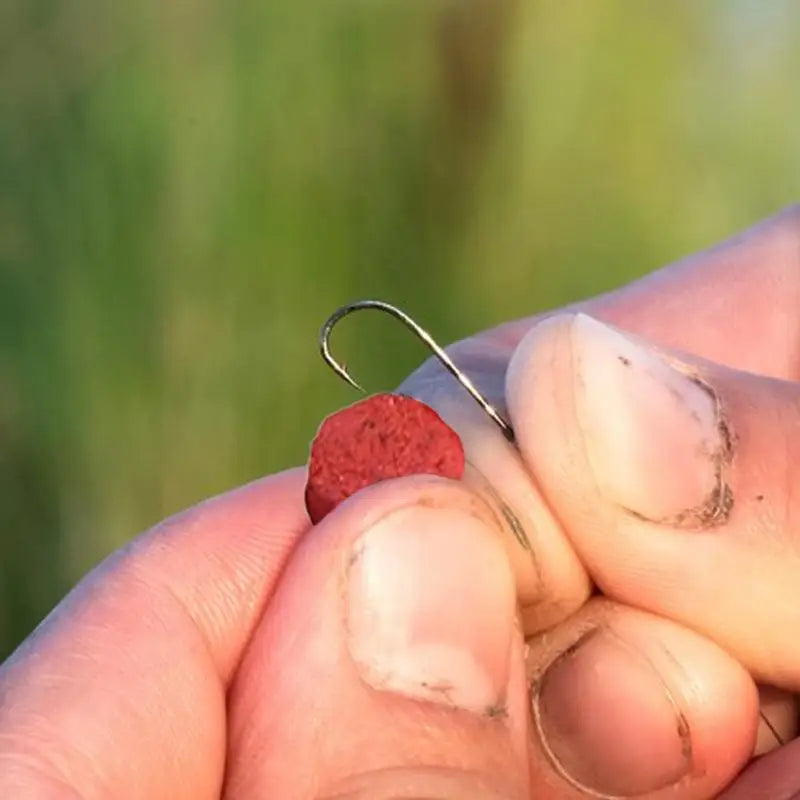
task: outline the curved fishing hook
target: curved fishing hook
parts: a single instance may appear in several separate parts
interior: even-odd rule
[[[402,310],[384,301],[367,299],[351,303],[336,310],[328,319],[321,328],[319,341],[322,358],[337,375],[350,385],[361,392],[365,392],[364,388],[352,378],[345,364],[336,360],[330,350],[330,339],[333,328],[342,318],[358,310],[373,309],[385,312],[397,319],[413,332],[429,349],[446,369],[450,372],[482,409],[498,426],[507,440],[513,443],[515,439],[513,428],[488,401],[479,391],[469,377],[458,368],[443,348],[438,345],[431,335]]]

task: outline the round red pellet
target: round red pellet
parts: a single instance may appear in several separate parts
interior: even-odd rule
[[[383,480],[417,474],[431,474],[458,480],[464,475],[465,455],[461,439],[431,407],[409,396],[390,394],[379,394],[367,398],[335,413],[324,420],[311,447],[305,496],[306,507],[312,522],[317,523],[344,500],[359,490]]]

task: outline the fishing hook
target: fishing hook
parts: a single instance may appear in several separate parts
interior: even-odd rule
[[[326,364],[342,379],[357,390],[366,393],[364,388],[352,378],[345,364],[336,360],[330,350],[331,333],[336,323],[344,317],[356,311],[364,309],[373,309],[385,312],[397,319],[413,332],[429,349],[446,369],[450,372],[482,409],[498,426],[507,440],[514,443],[515,437],[512,426],[479,391],[469,377],[457,367],[445,350],[437,344],[431,335],[402,310],[384,301],[371,299],[352,302],[336,310],[327,320],[321,328],[319,342],[321,355]]]

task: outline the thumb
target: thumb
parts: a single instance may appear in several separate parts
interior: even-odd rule
[[[793,635],[800,624],[800,494],[795,490],[800,474],[800,385],[736,371],[659,348],[579,314],[554,317],[534,328],[520,344],[510,364],[507,380],[508,405],[524,458],[597,585],[608,597],[670,618],[709,636],[736,657],[758,681],[800,691],[800,637]]]
[[[516,617],[514,580],[494,516],[478,497],[457,484],[426,476],[386,482],[359,493],[331,513],[301,542],[250,645],[231,692],[226,796],[243,798],[426,797],[518,800],[527,797],[529,720],[522,636]]]

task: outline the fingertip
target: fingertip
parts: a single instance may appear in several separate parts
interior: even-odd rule
[[[593,600],[581,613],[554,632],[531,643],[529,659],[533,683],[533,706],[536,725],[535,750],[547,765],[539,770],[546,778],[548,767],[570,785],[589,795],[703,798],[715,795],[744,765],[752,753],[758,716],[758,701],[754,683],[745,670],[713,643],[667,620],[601,600]]]
[[[579,455],[579,439],[568,435],[570,430],[575,429],[573,363],[571,332],[576,314],[558,314],[536,324],[519,343],[510,360],[506,378],[506,397],[520,452],[528,465],[549,464],[557,472],[564,461]]]
[[[794,533],[798,516],[794,451],[798,443],[800,397],[797,384],[740,372],[659,347],[582,315],[561,315],[532,329],[513,357],[508,378],[508,401],[523,458],[597,586],[609,597],[669,617],[707,635],[730,651],[761,682],[796,691],[800,686],[798,640],[785,634],[798,624],[797,586],[800,570]]]
[[[377,485],[348,499],[320,523],[302,543],[288,567],[241,666],[231,697],[228,791],[239,796],[327,793],[340,782],[399,766],[413,770],[423,765],[504,778],[503,786],[516,787],[510,796],[522,796],[527,779],[527,707],[521,631],[516,621],[513,577],[493,515],[465,486],[443,479],[413,476]]]

